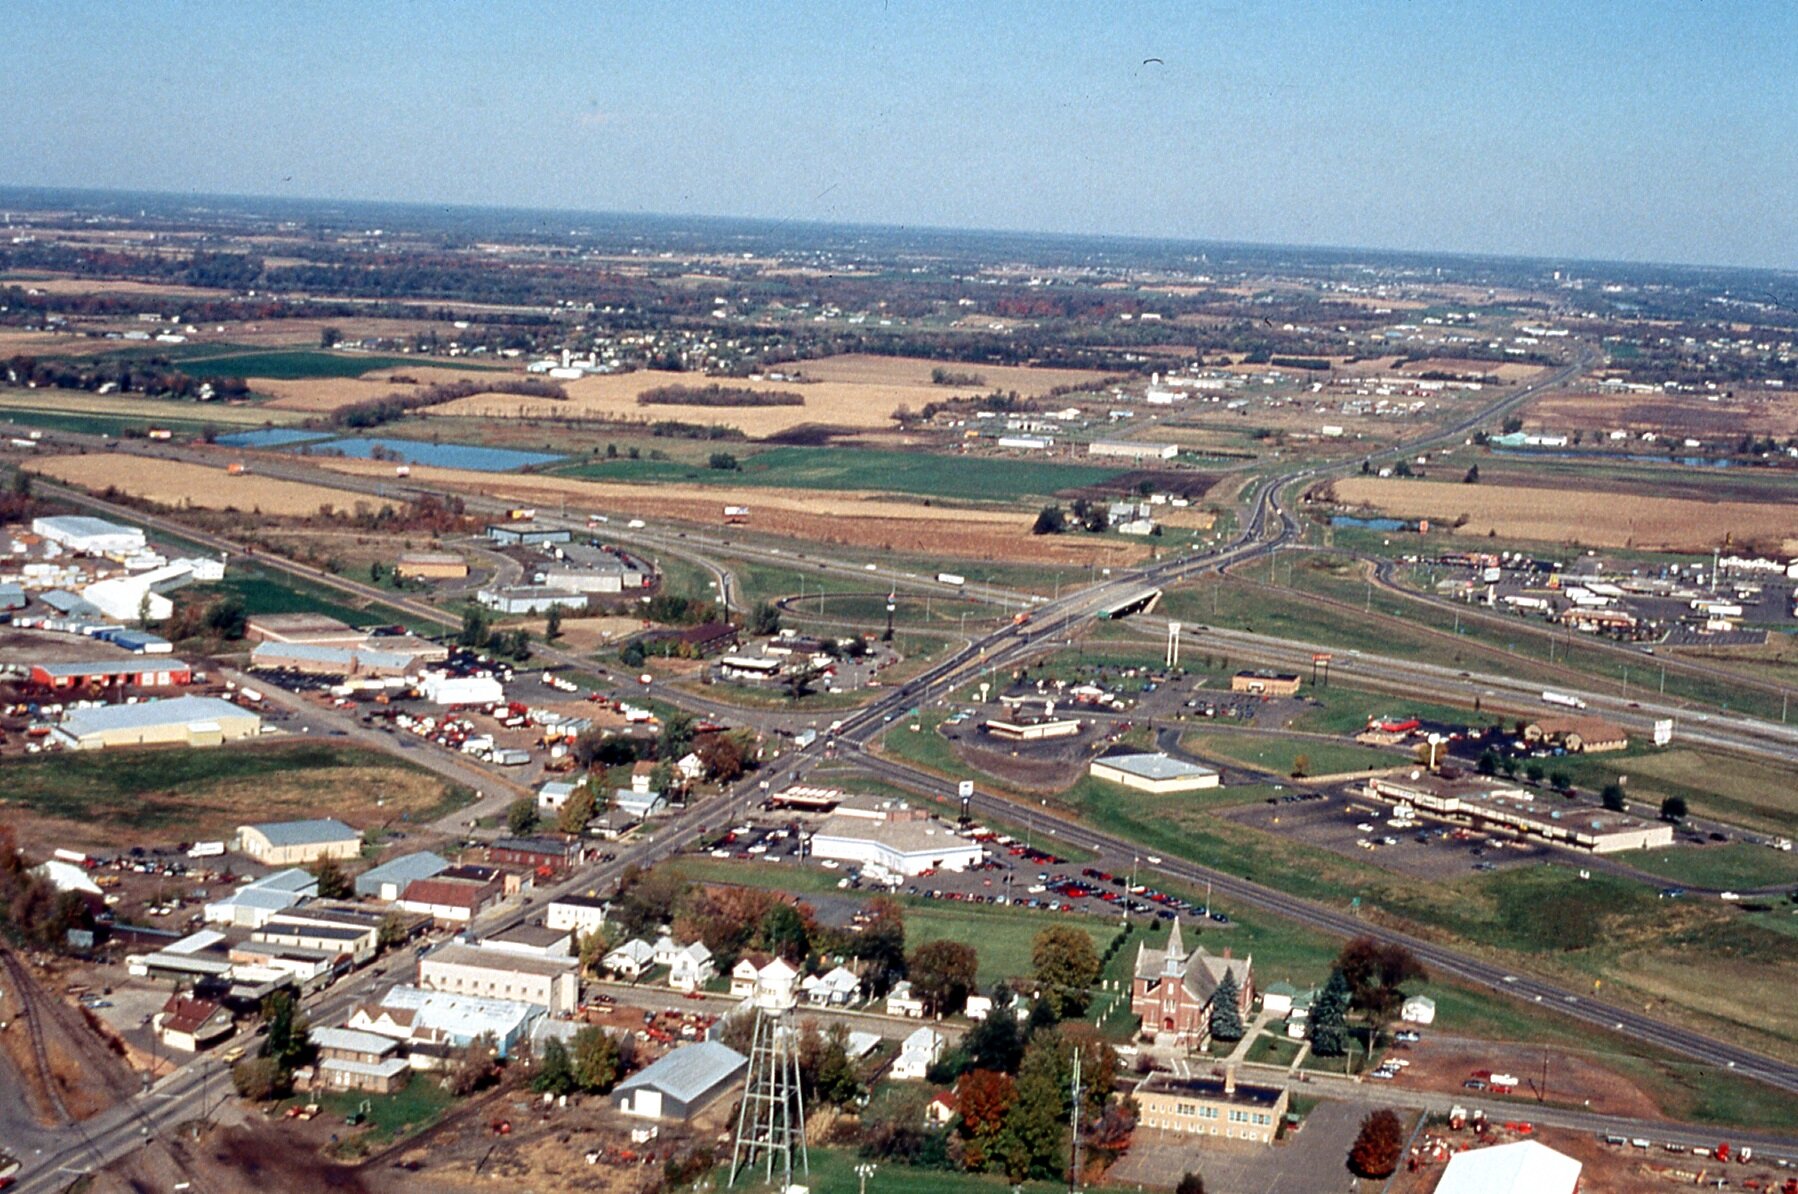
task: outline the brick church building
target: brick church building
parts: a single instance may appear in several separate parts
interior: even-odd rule
[[[1133,974],[1131,1008],[1141,1020],[1141,1035],[1146,1039],[1189,1046],[1202,1045],[1208,1038],[1213,998],[1226,972],[1233,976],[1238,988],[1239,1011],[1247,1024],[1254,998],[1252,958],[1234,959],[1227,947],[1222,955],[1211,955],[1201,948],[1186,951],[1177,918],[1171,927],[1165,950],[1151,950],[1146,942],[1140,944]]]

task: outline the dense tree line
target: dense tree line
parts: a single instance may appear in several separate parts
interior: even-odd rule
[[[789,391],[763,391],[745,387],[729,387],[714,383],[702,387],[673,384],[654,387],[639,394],[636,401],[639,405],[671,405],[709,407],[751,407],[800,406],[805,403],[802,395]]]

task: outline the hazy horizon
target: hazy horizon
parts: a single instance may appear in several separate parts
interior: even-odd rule
[[[9,122],[0,131],[0,184],[32,187],[708,218],[1636,263],[1798,269],[1798,226],[1781,200],[1798,185],[1798,13],[1786,5],[1517,7],[1455,13],[1335,3],[1030,7],[894,5],[863,12],[806,4],[696,10],[508,4],[365,9],[333,2],[272,9],[153,1],[124,9],[91,3],[20,5],[1,61],[14,85]]]

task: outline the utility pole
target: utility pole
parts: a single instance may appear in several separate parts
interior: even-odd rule
[[[1082,1093],[1081,1076],[1081,1053],[1076,1045],[1073,1057],[1071,1088],[1072,1097],[1071,1150],[1068,1194],[1076,1194],[1079,1185],[1080,1159],[1080,1118]]]

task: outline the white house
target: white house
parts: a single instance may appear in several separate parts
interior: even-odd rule
[[[779,958],[768,959],[763,955],[749,955],[741,959],[732,969],[730,992],[734,998],[749,999],[772,1006],[789,1006],[795,1002],[795,991],[799,978],[798,970]]]
[[[697,783],[705,777],[705,766],[696,753],[689,752],[674,763],[674,770],[681,779],[689,783]]]
[[[717,975],[711,952],[701,941],[695,941],[678,951],[670,964],[669,987],[684,992],[697,991]]]
[[[890,990],[885,1003],[886,1015],[913,1018],[922,1018],[924,1011],[923,1001],[913,993],[913,985],[908,981],[900,981]]]
[[[920,1026],[901,1043],[900,1053],[888,1074],[894,1080],[919,1080],[924,1079],[928,1070],[941,1056],[944,1046],[944,1037],[933,1029]]]
[[[655,951],[649,944],[639,939],[632,939],[615,948],[603,957],[601,963],[602,967],[616,977],[634,981],[655,964]]]
[[[538,791],[537,803],[540,810],[546,812],[558,812],[570,799],[577,787],[575,783],[564,781],[552,781],[542,784]]]
[[[860,989],[860,978],[842,965],[822,976],[809,976],[800,984],[808,1002],[814,1006],[845,1006],[854,1001]]]
[[[965,1015],[971,1020],[982,1021],[991,1014],[993,1007],[993,1001],[990,996],[980,995],[969,995],[964,1008]]]

